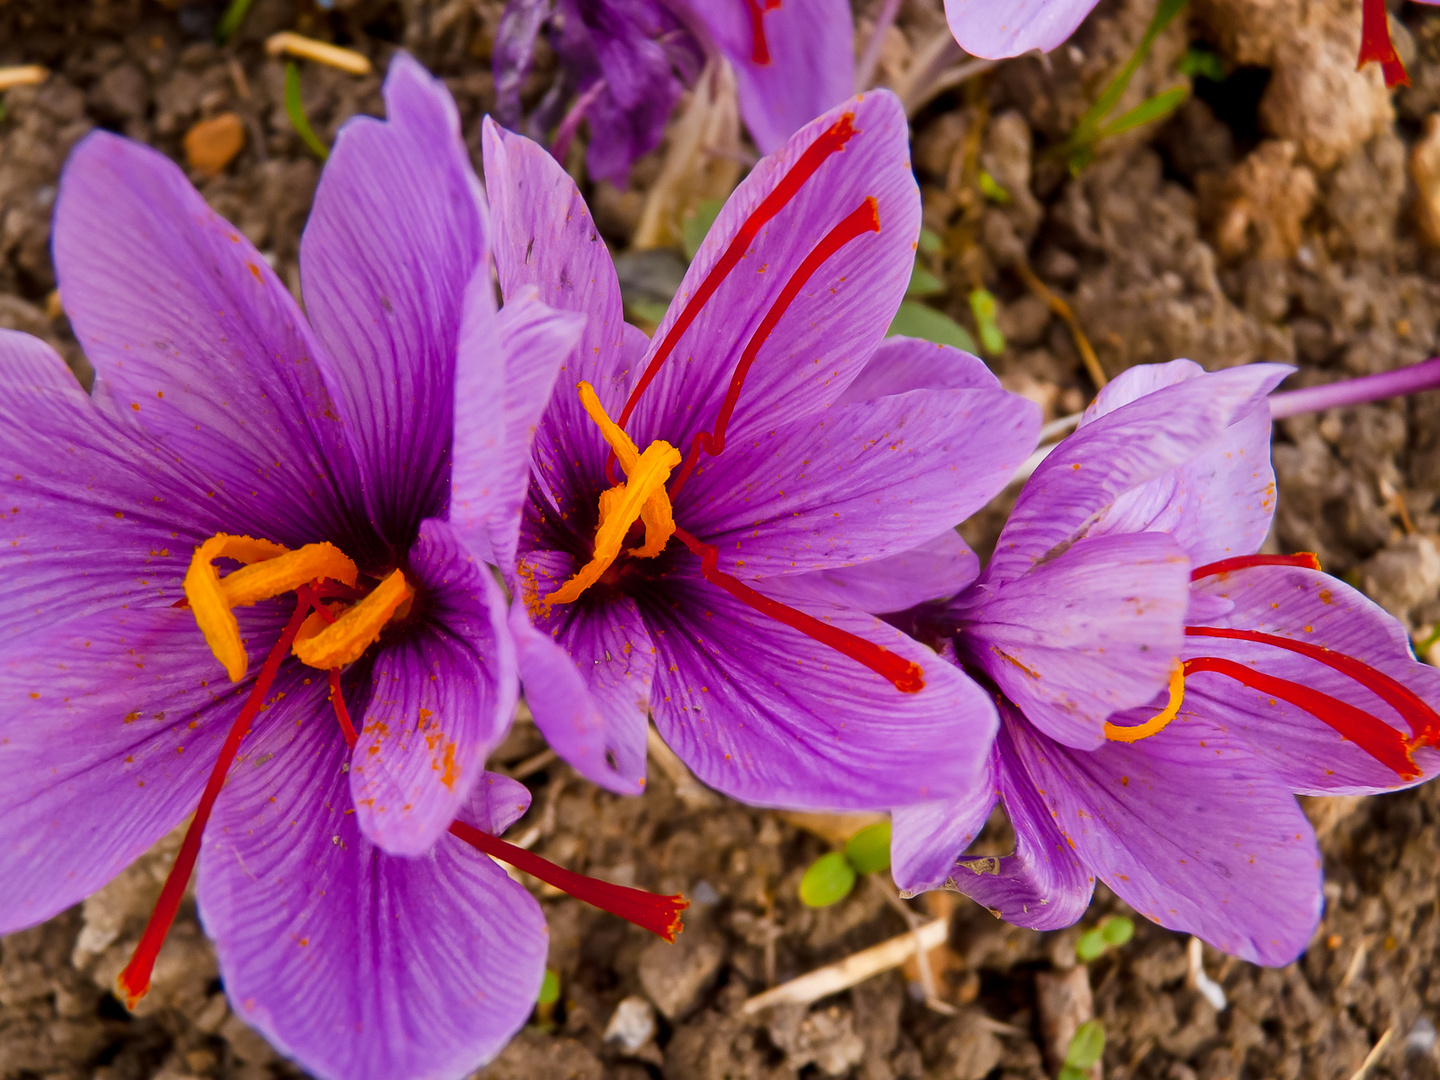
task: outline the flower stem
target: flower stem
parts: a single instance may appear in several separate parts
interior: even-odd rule
[[[1399,370],[1344,380],[1330,384],[1273,394],[1269,398],[1273,420],[1305,413],[1360,404],[1402,395],[1440,388],[1440,356]]]

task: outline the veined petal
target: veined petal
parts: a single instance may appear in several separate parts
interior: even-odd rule
[[[1047,52],[1064,43],[1094,7],[1097,0],[955,0],[945,0],[945,12],[951,32],[963,49],[972,55],[989,59],[1004,59],[1035,50]]]
[[[672,345],[666,338],[731,244],[768,195],[780,188],[784,205],[758,231],[732,269],[719,275],[717,287],[680,335],[625,428],[641,447],[660,437],[685,450],[696,432],[712,427],[744,349],[793,276],[831,230],[873,197],[880,231],[862,233],[824,261],[785,310],[759,351],[739,397],[728,435],[737,443],[834,402],[880,343],[910,278],[919,228],[920,204],[908,153],[908,124],[898,100],[886,90],[855,98],[814,120],[751,171],[722,209],[696,255],[656,335],[645,365]],[[854,132],[787,200],[782,184],[808,148],[824,137],[830,146],[838,137],[825,134],[847,117]]]
[[[158,152],[108,133],[94,132],[75,147],[62,174],[54,227],[54,257],[68,315],[97,375],[97,399],[111,400],[162,448],[166,458],[205,492],[211,491],[232,532],[256,534],[294,548],[317,537],[349,537],[363,526],[363,508],[355,504],[356,470],[326,379],[327,360],[292,298],[263,258],[237,229],[210,210],[176,165]]]
[[[671,585],[672,604],[641,608],[659,656],[651,705],[660,734],[701,780],[730,796],[753,804],[802,809],[885,809],[955,795],[970,788],[984,764],[996,723],[994,705],[987,694],[954,666],[875,617],[839,608],[816,608],[810,613],[922,666],[925,687],[910,695],[837,651],[757,612],[701,580]]]
[[[844,568],[766,579],[765,589],[786,602],[831,604],[876,614],[898,613],[926,601],[948,599],[963,590],[979,574],[979,559],[952,528],[933,539],[904,552]]]
[[[368,675],[344,680],[349,684],[369,682],[369,701],[348,702],[360,730],[349,776],[357,820],[369,840],[393,855],[416,855],[427,851],[446,830],[480,776],[486,757],[509,729],[517,695],[516,663],[504,596],[486,567],[474,559],[445,524],[432,519],[421,523],[419,538],[410,550],[408,572],[424,599],[424,625],[404,630],[398,641],[380,644],[368,662]]]
[[[448,498],[455,369],[467,284],[486,258],[484,206],[460,131],[458,112],[447,90],[407,55],[395,56],[384,86],[388,121],[359,116],[343,126],[322,176],[301,245],[302,282],[308,314],[329,351],[343,416],[364,468],[368,509],[377,529],[393,544],[408,543],[422,518],[440,515]]]
[[[892,811],[891,869],[895,885],[908,894],[940,888],[952,873],[956,859],[966,850],[983,828],[998,799],[993,751],[971,788],[955,798],[925,802],[897,808]]]
[[[236,1014],[315,1076],[336,1080],[459,1079],[495,1055],[529,1015],[542,980],[547,942],[543,917],[537,903],[496,864],[451,836],[440,840],[430,853],[409,859],[387,855],[367,841],[351,809],[345,773],[346,748],[325,699],[325,680],[319,678],[289,703],[290,715],[305,714],[303,723],[275,723],[249,745],[249,758],[232,775],[215,809],[200,859],[198,897],[201,920],[215,943],[222,978]],[[480,781],[479,809],[471,823],[483,828],[513,816],[507,808],[497,820],[488,782]]]
[[[289,613],[281,603],[268,603],[236,612],[251,654],[251,677],[231,686],[188,611],[167,606],[103,612],[62,623],[38,622],[0,654],[0,770],[7,779],[0,789],[0,873],[7,884],[0,899],[0,934],[39,923],[96,891],[193,811],[229,727],[251,691],[253,676]],[[278,695],[299,691],[302,674],[291,664],[275,684]]]
[[[983,580],[955,603],[952,612],[959,628],[955,644],[967,661],[981,666],[1033,724],[1067,745],[1092,749],[1104,743],[1104,722],[1109,713],[1147,703],[1166,683],[1184,644],[1183,621],[1188,608],[1190,563],[1175,540],[1158,532],[1082,539],[1059,556],[1014,580],[989,588]]]
[[[1000,381],[982,360],[957,348],[903,336],[892,336],[884,339],[855,378],[837,400],[836,404],[866,401],[919,389],[953,389],[1002,390]]]

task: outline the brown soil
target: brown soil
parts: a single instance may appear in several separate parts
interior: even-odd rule
[[[1436,352],[1440,257],[1421,243],[1433,172],[1408,160],[1440,102],[1440,21],[1409,5],[1396,32],[1416,85],[1389,98],[1352,69],[1359,0],[1201,0],[1159,40],[1124,104],[1176,83],[1173,62],[1193,42],[1215,49],[1233,70],[1222,82],[1203,81],[1174,118],[1118,138],[1075,180],[1047,154],[1138,40],[1152,8],[1139,0],[1108,0],[1050,60],[1019,59],[938,98],[916,116],[916,159],[929,223],[950,252],[937,264],[952,292],[931,301],[966,322],[968,290],[982,283],[996,294],[1009,345],[995,369],[1054,416],[1079,409],[1093,392],[1067,327],[1023,284],[1019,257],[1074,308],[1106,371],[1185,355],[1212,368],[1267,358],[1300,364],[1293,386],[1407,365]],[[777,815],[733,805],[656,762],[643,800],[611,798],[555,764],[529,776],[535,807],[516,832],[536,826],[543,855],[594,875],[695,897],[680,944],[671,948],[562,896],[545,898],[562,1001],[482,1074],[500,1080],[853,1077],[871,1080],[1047,1077],[1036,975],[1073,968],[1076,930],[1044,935],[1005,926],[968,901],[941,896],[911,903],[916,912],[954,911],[950,947],[932,954],[944,1006],[933,1009],[898,970],[820,1003],[743,1019],[738,1006],[752,993],[905,931],[898,901],[872,879],[832,909],[807,910],[796,899],[799,875],[831,843]],[[260,48],[266,34],[289,28],[352,46],[383,65],[400,46],[446,77],[460,105],[472,151],[493,92],[488,59],[499,10],[496,0],[341,0],[336,10],[257,0],[235,41],[219,49],[209,39],[222,5],[209,0],[166,6],[146,0],[0,0],[0,64],[45,63],[55,74],[43,85],[6,92],[0,127],[0,324],[44,336],[87,375],[54,291],[47,237],[59,170],[71,145],[95,125],[118,130],[184,161],[188,134],[208,169],[244,144],[217,176],[193,175],[211,205],[237,223],[295,289],[297,245],[319,170],[283,112],[283,68]],[[1435,872],[1440,863],[1440,795],[1433,788],[1382,798],[1312,803],[1326,857],[1328,913],[1306,956],[1285,970],[1264,970],[1204,950],[1204,969],[1223,985],[1229,1006],[1219,1013],[1192,985],[1183,937],[1140,921],[1134,941],[1088,965],[1095,1010],[1107,1032],[1105,1075],[1160,1080],[1350,1077],[1383,1038],[1371,1077],[1439,1077],[1440,945]],[[183,914],[158,967],[154,992],[131,1017],[106,990],[135,940],[169,862],[174,837],[81,907],[0,943],[0,1077],[121,1079],[298,1075],[229,1012],[192,907]],[[1440,620],[1440,393],[1282,422],[1274,448],[1282,495],[1273,543],[1281,550],[1312,550],[1424,635]],[[379,81],[306,64],[303,97],[322,140],[353,112],[380,112]],[[638,165],[630,192],[590,191],[612,246],[624,249],[659,157]],[[881,67],[893,72],[940,27],[937,0],[909,0]],[[659,1009],[655,1036],[631,1053],[603,1037],[619,1002],[635,995]],[[532,726],[522,723],[492,764],[509,768],[544,748]],[[1000,504],[965,527],[982,551],[1003,519]],[[1013,195],[1009,205],[986,204],[974,190],[982,168]],[[1125,907],[1102,890],[1084,926]],[[981,843],[1007,849],[1000,820]]]

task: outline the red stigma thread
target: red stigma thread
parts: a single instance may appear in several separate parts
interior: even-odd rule
[[[757,65],[770,65],[771,59],[763,24],[764,11],[759,0],[745,0],[751,26],[752,44],[751,61]],[[770,8],[771,4],[767,2],[764,8]]]
[[[456,820],[449,825],[450,833],[483,853],[517,868],[593,906],[620,917],[656,934],[672,943],[683,928],[679,913],[690,905],[682,895],[663,896],[598,880],[566,870],[531,852]],[[330,698],[348,747],[353,750],[358,738],[342,696],[338,668],[330,670]]]
[[[724,450],[726,431],[745,380],[761,348],[804,286],[824,263],[848,243],[867,233],[879,233],[878,202],[872,195],[834,227],[806,257],[789,279],[765,315],[743,351],[713,425],[713,432],[699,432],[693,438],[685,459],[669,491],[672,504],[697,465],[701,449],[710,456],[717,456]]]
[[[705,579],[752,608],[839,652],[875,672],[890,682],[902,693],[917,693],[925,686],[922,667],[876,644],[842,630],[761,594],[730,575],[718,570],[718,551],[715,546],[701,541],[678,526],[674,535],[701,559],[701,570]]]
[[[1192,582],[1211,576],[1221,576],[1233,571],[1254,567],[1275,565],[1297,567],[1319,571],[1321,567],[1317,555],[1309,552],[1302,552],[1291,555],[1251,555],[1234,557],[1203,565],[1193,570],[1191,576]]]
[[[1353,657],[1324,647],[1293,639],[1250,630],[1194,626],[1185,628],[1187,636],[1224,638],[1249,641],[1279,648],[1316,660],[1349,677],[1377,695],[1403,717],[1418,744],[1432,744],[1440,741],[1440,716],[1412,691],[1391,677]]]
[[[250,693],[226,737],[173,865],[162,888],[160,896],[131,959],[117,980],[126,997],[127,1007],[132,1008],[148,992],[154,964],[164,940],[180,906],[186,886],[195,866],[205,826],[244,736],[258,713],[298,632],[317,596],[312,588],[298,589],[295,610],[262,666]]]
[[[453,835],[493,858],[506,863],[595,907],[622,918],[673,943],[683,928],[679,913],[689,906],[689,901],[680,895],[664,896],[595,879],[564,869],[535,854],[457,820],[448,829]]]
[[[1362,38],[1357,66],[1357,70],[1362,69],[1370,61],[1380,62],[1387,88],[1411,84],[1404,65],[1395,49],[1389,30],[1385,0],[1362,0]]]
[[[846,113],[804,150],[794,165],[750,214],[734,236],[724,252],[686,303],[659,346],[620,414],[617,423],[622,429],[627,424],[642,395],[651,383],[682,337],[731,271],[736,267],[763,227],[783,209],[830,156],[840,151],[855,134],[853,113]],[[610,483],[618,482],[614,472],[615,458],[613,451],[607,456],[606,469]]]
[[[1418,778],[1422,774],[1411,758],[1411,747],[1401,732],[1360,709],[1309,687],[1260,672],[1243,664],[1222,658],[1202,657],[1184,661],[1185,674],[1208,671],[1227,676],[1270,697],[1285,700],[1309,713],[1329,726],[1345,739],[1351,741],[1406,781]]]

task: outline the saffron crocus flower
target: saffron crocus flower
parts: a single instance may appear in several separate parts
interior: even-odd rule
[[[120,987],[132,1002],[147,990],[151,967],[198,859],[198,907],[236,1013],[316,1075],[347,1078],[460,1077],[494,1054],[528,1016],[543,974],[547,936],[539,905],[477,846],[587,893],[496,838],[526,807],[525,788],[482,767],[510,721],[518,684],[503,594],[445,521],[456,369],[472,381],[489,372],[490,392],[467,401],[464,432],[500,432],[500,451],[468,468],[486,475],[485,517],[525,483],[506,433],[527,432],[522,395],[496,391],[554,371],[575,338],[578,320],[523,297],[496,315],[483,206],[450,96],[412,61],[398,57],[384,86],[389,122],[358,118],[344,127],[322,176],[301,253],[309,322],[258,252],[159,153],[102,132],[78,145],[62,177],[53,238],[57,270],[75,330],[97,372],[94,396],[85,395],[53,350],[26,335],[0,331],[0,581],[0,765],[7,779],[0,797],[0,934],[41,922],[93,892],[193,812],[178,858]]]
[[[519,91],[532,63],[535,41],[546,24],[563,73],[531,119],[531,132],[556,130],[552,147],[560,158],[583,120],[592,130],[585,163],[590,176],[624,185],[632,162],[658,146],[671,111],[708,58],[724,57],[736,70],[742,118],[762,153],[774,151],[804,123],[849,97],[854,85],[853,24],[848,0],[574,0],[508,0],[493,58],[497,89],[496,115],[505,126],[519,128],[522,110]]]
[[[618,791],[638,791],[644,776],[647,718],[703,781],[743,801],[783,806],[876,807],[964,790],[984,760],[996,719],[988,695],[932,652],[824,589],[824,574],[883,558],[965,550],[951,528],[997,492],[1037,438],[1037,412],[963,354],[923,342],[882,338],[911,276],[920,215],[903,111],[893,94],[880,92],[853,100],[812,123],[755,168],[722,209],[652,342],[624,321],[614,267],[573,182],[537,144],[486,124],[484,170],[494,213],[496,264],[505,301],[534,289],[555,308],[587,312],[586,326],[536,433],[530,493],[518,537],[469,530],[516,584],[512,618],[526,699],[550,744],[585,775]],[[948,366],[943,389],[909,391],[897,383],[915,366]],[[898,382],[879,391],[856,375],[867,360]],[[456,482],[455,520],[465,522],[468,495]]]
[[[1097,876],[1135,909],[1164,926],[1196,934],[1229,953],[1264,964],[1285,964],[1305,949],[1323,904],[1316,838],[1293,794],[1364,793],[1405,787],[1437,771],[1440,736],[1440,672],[1415,661],[1399,622],[1352,589],[1318,570],[1313,556],[1258,556],[1275,506],[1266,394],[1288,369],[1259,364],[1208,375],[1188,361],[1131,369],[1100,392],[1077,432],[1050,454],[1023,490],[984,575],[951,602],[911,611],[898,620],[921,634],[943,635],[957,662],[991,684],[1001,699],[1001,726],[986,782],[963,799],[903,809],[895,814],[895,874],[909,891],[949,884],[1018,924],[1045,929],[1066,925],[1082,915]],[[1011,857],[959,857],[999,798],[1016,829],[1016,851]]]

